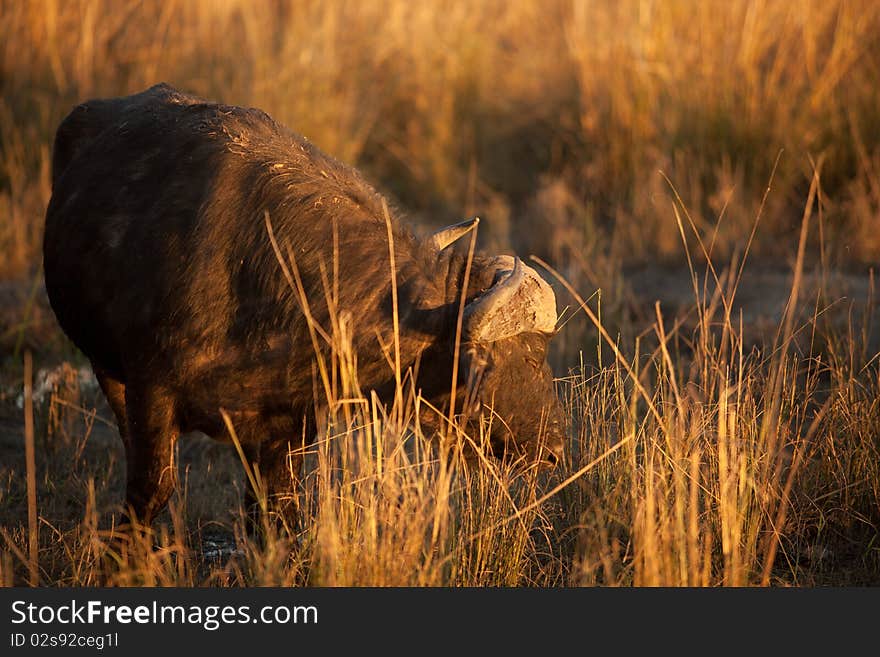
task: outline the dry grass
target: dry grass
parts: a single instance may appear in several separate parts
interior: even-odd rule
[[[124,464],[120,441],[93,410],[104,405],[69,383],[36,412],[39,583],[43,585],[774,585],[880,584],[880,380],[872,281],[866,298],[841,300],[833,285],[835,270],[865,270],[880,254],[880,5],[870,0],[687,2],[346,3],[320,2],[121,2],[96,0],[0,2],[0,281],[26,277],[26,290],[0,309],[0,347],[6,381],[21,387],[23,348],[36,348],[38,365],[71,356],[48,331],[39,300],[39,250],[54,128],[72,105],[88,97],[129,93],[161,81],[225,102],[261,107],[332,154],[358,165],[425,223],[442,224],[473,213],[486,218],[481,245],[537,254],[560,270],[559,303],[575,309],[553,356],[572,426],[566,461],[556,473],[538,473],[530,464],[461,459],[457,448],[469,439],[453,430],[439,442],[412,425],[420,401],[403,371],[397,399],[386,409],[358,387],[343,317],[334,328],[334,360],[323,368],[329,406],[300,493],[302,524],[284,533],[268,522],[252,537],[239,508],[246,480],[233,449],[197,439],[181,445],[181,490],[152,530],[121,544],[107,535],[122,499]],[[26,584],[30,560],[23,410],[0,394],[0,449],[0,584]],[[771,263],[791,270],[790,298],[769,339],[755,340],[737,301],[743,269]],[[631,264],[687,262],[692,276],[692,302],[683,310],[643,304],[624,273]],[[210,546],[233,538],[238,551],[214,560]],[[807,295],[807,271],[820,282]],[[576,294],[602,290],[580,302]]]
[[[122,499],[121,450],[115,435],[94,438],[88,413],[68,428],[52,404],[65,406],[63,385],[40,418],[41,434],[39,582],[56,585],[289,585],[520,586],[597,585],[706,586],[877,584],[880,580],[880,362],[857,349],[864,343],[822,323],[828,312],[817,304],[801,326],[797,291],[803,280],[803,247],[793,273],[791,299],[780,321],[776,344],[747,350],[740,323],[732,313],[738,280],[736,268],[693,270],[696,321],[690,334],[664,318],[658,302],[651,331],[627,345],[611,337],[592,307],[565,283],[608,347],[610,361],[600,368],[583,364],[558,383],[573,424],[564,466],[547,475],[528,462],[504,463],[478,456],[466,461],[463,447],[479,440],[452,427],[439,437],[422,434],[417,420],[421,403],[409,372],[398,372],[399,392],[389,407],[358,386],[350,317],[341,316],[326,328],[333,349],[315,363],[327,406],[315,443],[308,448],[306,474],[300,490],[300,524],[280,529],[266,514],[253,535],[241,509],[241,490],[249,485],[261,492],[259,473],[250,470],[244,478],[234,453],[203,445],[181,459],[181,489],[154,527],[120,541],[111,532]],[[0,582],[23,582],[28,573],[25,485],[20,464],[10,464],[0,496],[4,546],[0,547]],[[237,546],[233,556],[212,557],[210,541]],[[804,246],[816,184],[803,219]]]

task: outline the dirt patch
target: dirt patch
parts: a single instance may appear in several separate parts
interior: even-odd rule
[[[798,297],[796,328],[808,324],[815,313],[820,318],[817,325],[826,331],[854,331],[857,335],[864,331],[867,342],[867,353],[876,353],[880,348],[880,307],[876,303],[870,272],[862,275],[839,272],[825,274],[810,272],[804,275]],[[773,343],[791,293],[793,276],[791,270],[752,267],[744,271],[731,303],[731,318],[736,326],[742,317],[743,335],[746,345],[769,345]],[[696,323],[696,301],[698,297],[711,302],[717,288],[710,272],[708,280],[702,272],[698,274],[696,286],[687,267],[672,268],[652,266],[627,272],[624,277],[644,317],[653,317],[655,301],[659,301],[664,316],[669,319],[690,317],[685,326]],[[723,272],[718,272],[720,279],[727,275]]]

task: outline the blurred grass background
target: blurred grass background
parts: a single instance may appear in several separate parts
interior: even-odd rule
[[[723,214],[713,248],[722,257],[743,246],[781,151],[753,253],[773,259],[791,249],[814,163],[822,160],[821,203],[825,241],[842,266],[876,262],[880,251],[880,4],[871,0],[577,2],[569,0],[379,2],[202,0],[3,0],[0,9],[0,252],[0,276],[16,275],[38,259],[43,213],[50,192],[48,174],[54,128],[73,105],[87,98],[132,93],[161,81],[221,102],[259,107],[340,159],[358,166],[416,217],[433,226],[476,212],[488,219],[484,236],[491,244],[561,258],[560,243],[588,253],[597,246],[627,262],[664,260],[680,253],[680,240],[671,217],[668,177],[691,212],[699,229],[709,233]]]

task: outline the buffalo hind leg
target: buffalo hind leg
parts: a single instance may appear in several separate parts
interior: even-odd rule
[[[176,485],[176,465],[174,457],[174,447],[179,431],[175,417],[175,406],[172,398],[162,387],[152,386],[137,387],[129,383],[125,389],[125,407],[128,429],[128,439],[126,443],[127,474],[126,501],[132,518],[148,526],[159,512],[164,508]]]

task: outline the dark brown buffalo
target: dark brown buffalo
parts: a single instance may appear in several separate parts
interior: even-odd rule
[[[314,323],[332,333],[327,285],[338,291],[336,316],[352,316],[360,386],[388,397],[394,391],[394,373],[387,356],[394,334],[388,231],[382,197],[353,169],[334,160],[260,111],[212,103],[160,84],[134,96],[85,102],[74,109],[58,127],[53,154],[53,192],[47,212],[44,242],[45,281],[54,312],[66,333],[89,359],[118,421],[127,457],[127,501],[136,516],[147,522],[165,505],[175,483],[173,444],[180,433],[198,430],[217,437],[227,434],[219,409],[226,409],[249,459],[256,460],[274,498],[291,500],[292,476],[302,462],[290,449],[313,440],[314,417],[321,407],[313,374],[315,350],[300,295],[286,276],[268,235],[267,216],[279,248],[299,275]],[[517,258],[476,254],[470,270],[460,345],[457,413],[469,412],[469,428],[478,433],[476,421],[490,417],[492,451],[537,454],[553,460],[561,452],[563,418],[545,353],[556,322],[555,298],[549,284]],[[456,225],[420,242],[392,216],[401,370],[417,367],[421,394],[437,408],[448,412],[457,320],[467,257],[449,245],[471,228],[473,221]],[[318,349],[330,349],[319,334]]]

